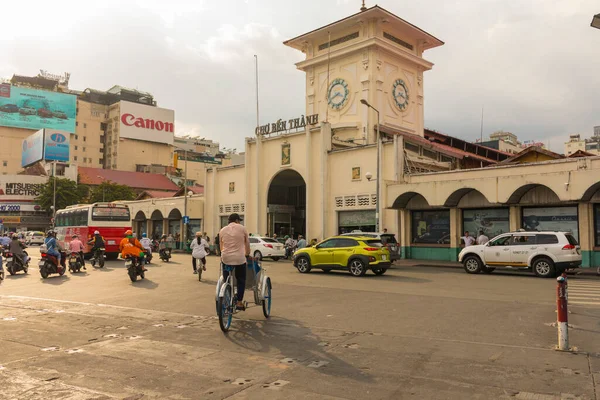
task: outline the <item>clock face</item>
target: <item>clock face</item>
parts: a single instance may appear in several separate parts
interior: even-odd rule
[[[333,109],[338,110],[342,108],[347,102],[349,96],[349,92],[348,85],[345,80],[338,78],[331,82],[328,89],[327,94],[328,105]]]
[[[402,112],[408,107],[409,101],[409,92],[407,87],[404,81],[398,78],[394,83],[392,93],[396,105]]]

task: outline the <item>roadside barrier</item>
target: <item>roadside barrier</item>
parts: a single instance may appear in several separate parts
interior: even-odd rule
[[[557,349],[561,351],[569,351],[568,336],[568,303],[567,282],[566,273],[557,278],[557,316],[558,338],[558,345]]]

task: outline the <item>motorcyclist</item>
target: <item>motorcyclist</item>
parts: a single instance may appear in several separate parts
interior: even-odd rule
[[[20,241],[18,236],[17,234],[13,234],[12,236],[12,240],[10,241],[9,250],[13,255],[14,258],[19,258],[19,259],[23,265],[27,263],[29,261],[28,258],[23,251],[23,249],[27,247]]]
[[[140,259],[140,265],[143,271],[147,270],[144,266],[144,251],[142,246],[140,242],[133,235],[132,230],[128,230],[125,232],[125,236],[120,243],[119,247],[121,252],[121,257],[124,258],[132,257],[136,257]]]
[[[105,242],[104,238],[100,235],[100,232],[96,230],[94,233],[94,235],[88,242],[89,245],[92,245],[92,254],[95,254],[95,251],[101,248],[105,248]]]
[[[77,234],[73,234],[72,239],[69,244],[69,248],[72,253],[78,253],[83,269],[86,270],[84,258],[84,246],[80,239],[79,239]]]
[[[4,247],[8,247],[10,245],[11,241],[11,240],[6,233],[1,236],[0,237],[0,246]]]
[[[59,246],[56,237],[56,232],[53,230],[48,230],[45,241],[46,249],[47,249],[46,253],[57,258],[58,264],[58,268],[60,271],[62,265],[61,260],[61,254],[59,250]]]
[[[165,234],[163,234],[160,241],[158,246],[159,250],[159,254],[162,255],[168,252],[168,253],[170,257],[170,250],[167,245],[167,235]]]
[[[148,255],[148,259],[151,259],[152,253],[152,239],[148,238],[146,233],[142,233],[142,238],[140,241],[140,243],[145,251],[147,251]]]

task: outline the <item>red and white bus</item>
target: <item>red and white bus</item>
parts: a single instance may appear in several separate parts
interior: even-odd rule
[[[87,241],[93,237],[94,231],[98,230],[105,240],[106,256],[110,258],[116,258],[119,252],[119,245],[124,236],[125,231],[131,229],[131,219],[129,207],[125,204],[113,203],[95,203],[88,205],[79,205],[69,206],[65,209],[56,212],[55,223],[55,228],[57,232],[57,239],[62,246],[67,246],[71,239],[73,234],[77,234],[86,247],[85,253],[88,254],[91,250],[91,246],[87,246]]]

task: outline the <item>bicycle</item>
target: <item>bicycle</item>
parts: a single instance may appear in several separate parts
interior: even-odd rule
[[[224,332],[228,332],[231,326],[233,315],[240,311],[236,308],[237,290],[237,286],[235,280],[235,272],[233,267],[225,265],[221,262],[221,274],[216,287],[216,311],[218,316],[220,328]],[[260,262],[249,258],[246,265],[247,270],[246,289],[252,289],[254,296],[254,304],[262,306],[263,315],[268,319],[271,313],[272,297],[272,286],[270,277],[268,277],[264,268],[262,268]],[[224,280],[223,275],[224,269],[228,271],[228,278]],[[248,276],[248,269],[251,269],[251,277]],[[244,302],[245,308],[248,308],[248,302]]]

